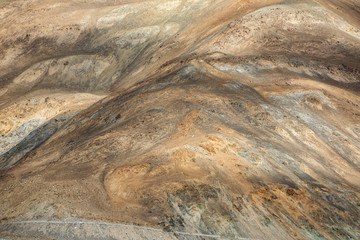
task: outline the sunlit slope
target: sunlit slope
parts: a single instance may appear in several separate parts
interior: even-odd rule
[[[350,1],[287,1],[283,2],[245,1],[158,1],[122,3],[114,6],[107,2],[84,5],[75,2],[59,3],[45,13],[71,13],[68,21],[78,22],[86,16],[85,27],[72,41],[69,34],[54,33],[56,41],[67,35],[66,48],[59,50],[54,42],[36,47],[0,65],[4,77],[1,114],[3,150],[0,160],[0,214],[2,223],[34,219],[57,220],[84,220],[133,224],[172,231],[207,234],[233,238],[268,239],[356,239],[360,237],[360,107],[359,85],[360,77],[360,35],[356,2]],[[27,124],[32,127],[31,131],[20,131]],[[8,52],[22,49],[9,46],[5,56]],[[1,2],[10,9],[13,3]],[[41,108],[52,110],[42,114]],[[19,109],[29,109],[14,115]],[[50,9],[50,3],[43,3]]]

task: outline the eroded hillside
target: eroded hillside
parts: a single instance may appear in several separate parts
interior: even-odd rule
[[[0,75],[0,237],[47,237],[63,239],[85,238],[90,239],[151,239],[155,238],[174,239],[239,238],[244,239],[359,239],[360,232],[360,4],[354,0],[284,1],[209,0],[101,1],[5,1],[0,2]],[[127,230],[120,235],[110,223],[136,225],[149,228],[144,230]],[[41,221],[39,227],[24,224],[29,221]],[[81,228],[77,221],[93,222]],[[101,228],[91,227],[94,222],[103,224]],[[59,222],[69,223],[68,227],[58,227]]]

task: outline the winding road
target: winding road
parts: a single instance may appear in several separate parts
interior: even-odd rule
[[[0,239],[14,239],[14,237],[23,238],[48,239],[124,239],[175,239],[227,239],[217,235],[213,235],[197,233],[191,233],[175,231],[176,232],[167,232],[161,229],[126,224],[102,222],[96,222],[80,220],[74,221],[35,220],[28,220],[24,221],[20,221],[4,223],[0,223]],[[254,240],[256,239],[244,238],[235,238],[239,240]]]

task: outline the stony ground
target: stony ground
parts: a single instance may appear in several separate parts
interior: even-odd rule
[[[360,239],[360,5],[356,0],[249,1],[225,0],[85,1],[8,1],[0,1],[0,70],[0,224],[0,237],[72,238],[65,233],[76,232],[77,223],[55,228],[51,221],[69,222],[86,221],[113,224],[127,224],[150,228],[140,233],[130,230],[128,238],[163,238],[158,233],[170,238],[191,239],[198,234],[219,236],[223,238],[254,239]],[[89,239],[104,234],[119,239],[125,238],[115,226],[104,229],[90,225],[80,229]],[[16,221],[41,221],[37,226]],[[174,231],[193,235],[173,235]]]

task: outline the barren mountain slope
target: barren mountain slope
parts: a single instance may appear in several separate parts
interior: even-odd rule
[[[281,1],[180,0],[130,1],[4,1],[0,3],[0,36],[0,237],[31,237],[105,239],[113,238],[146,239],[160,238],[169,239],[243,238],[250,239],[360,239],[360,4],[355,0]],[[116,226],[107,223],[133,224],[152,229],[131,230],[127,236],[114,234]],[[77,221],[102,222],[101,227],[77,227]],[[38,227],[13,223],[28,220],[42,221]],[[57,227],[58,222],[69,223],[66,227]],[[157,232],[153,229],[162,229],[171,233]]]

